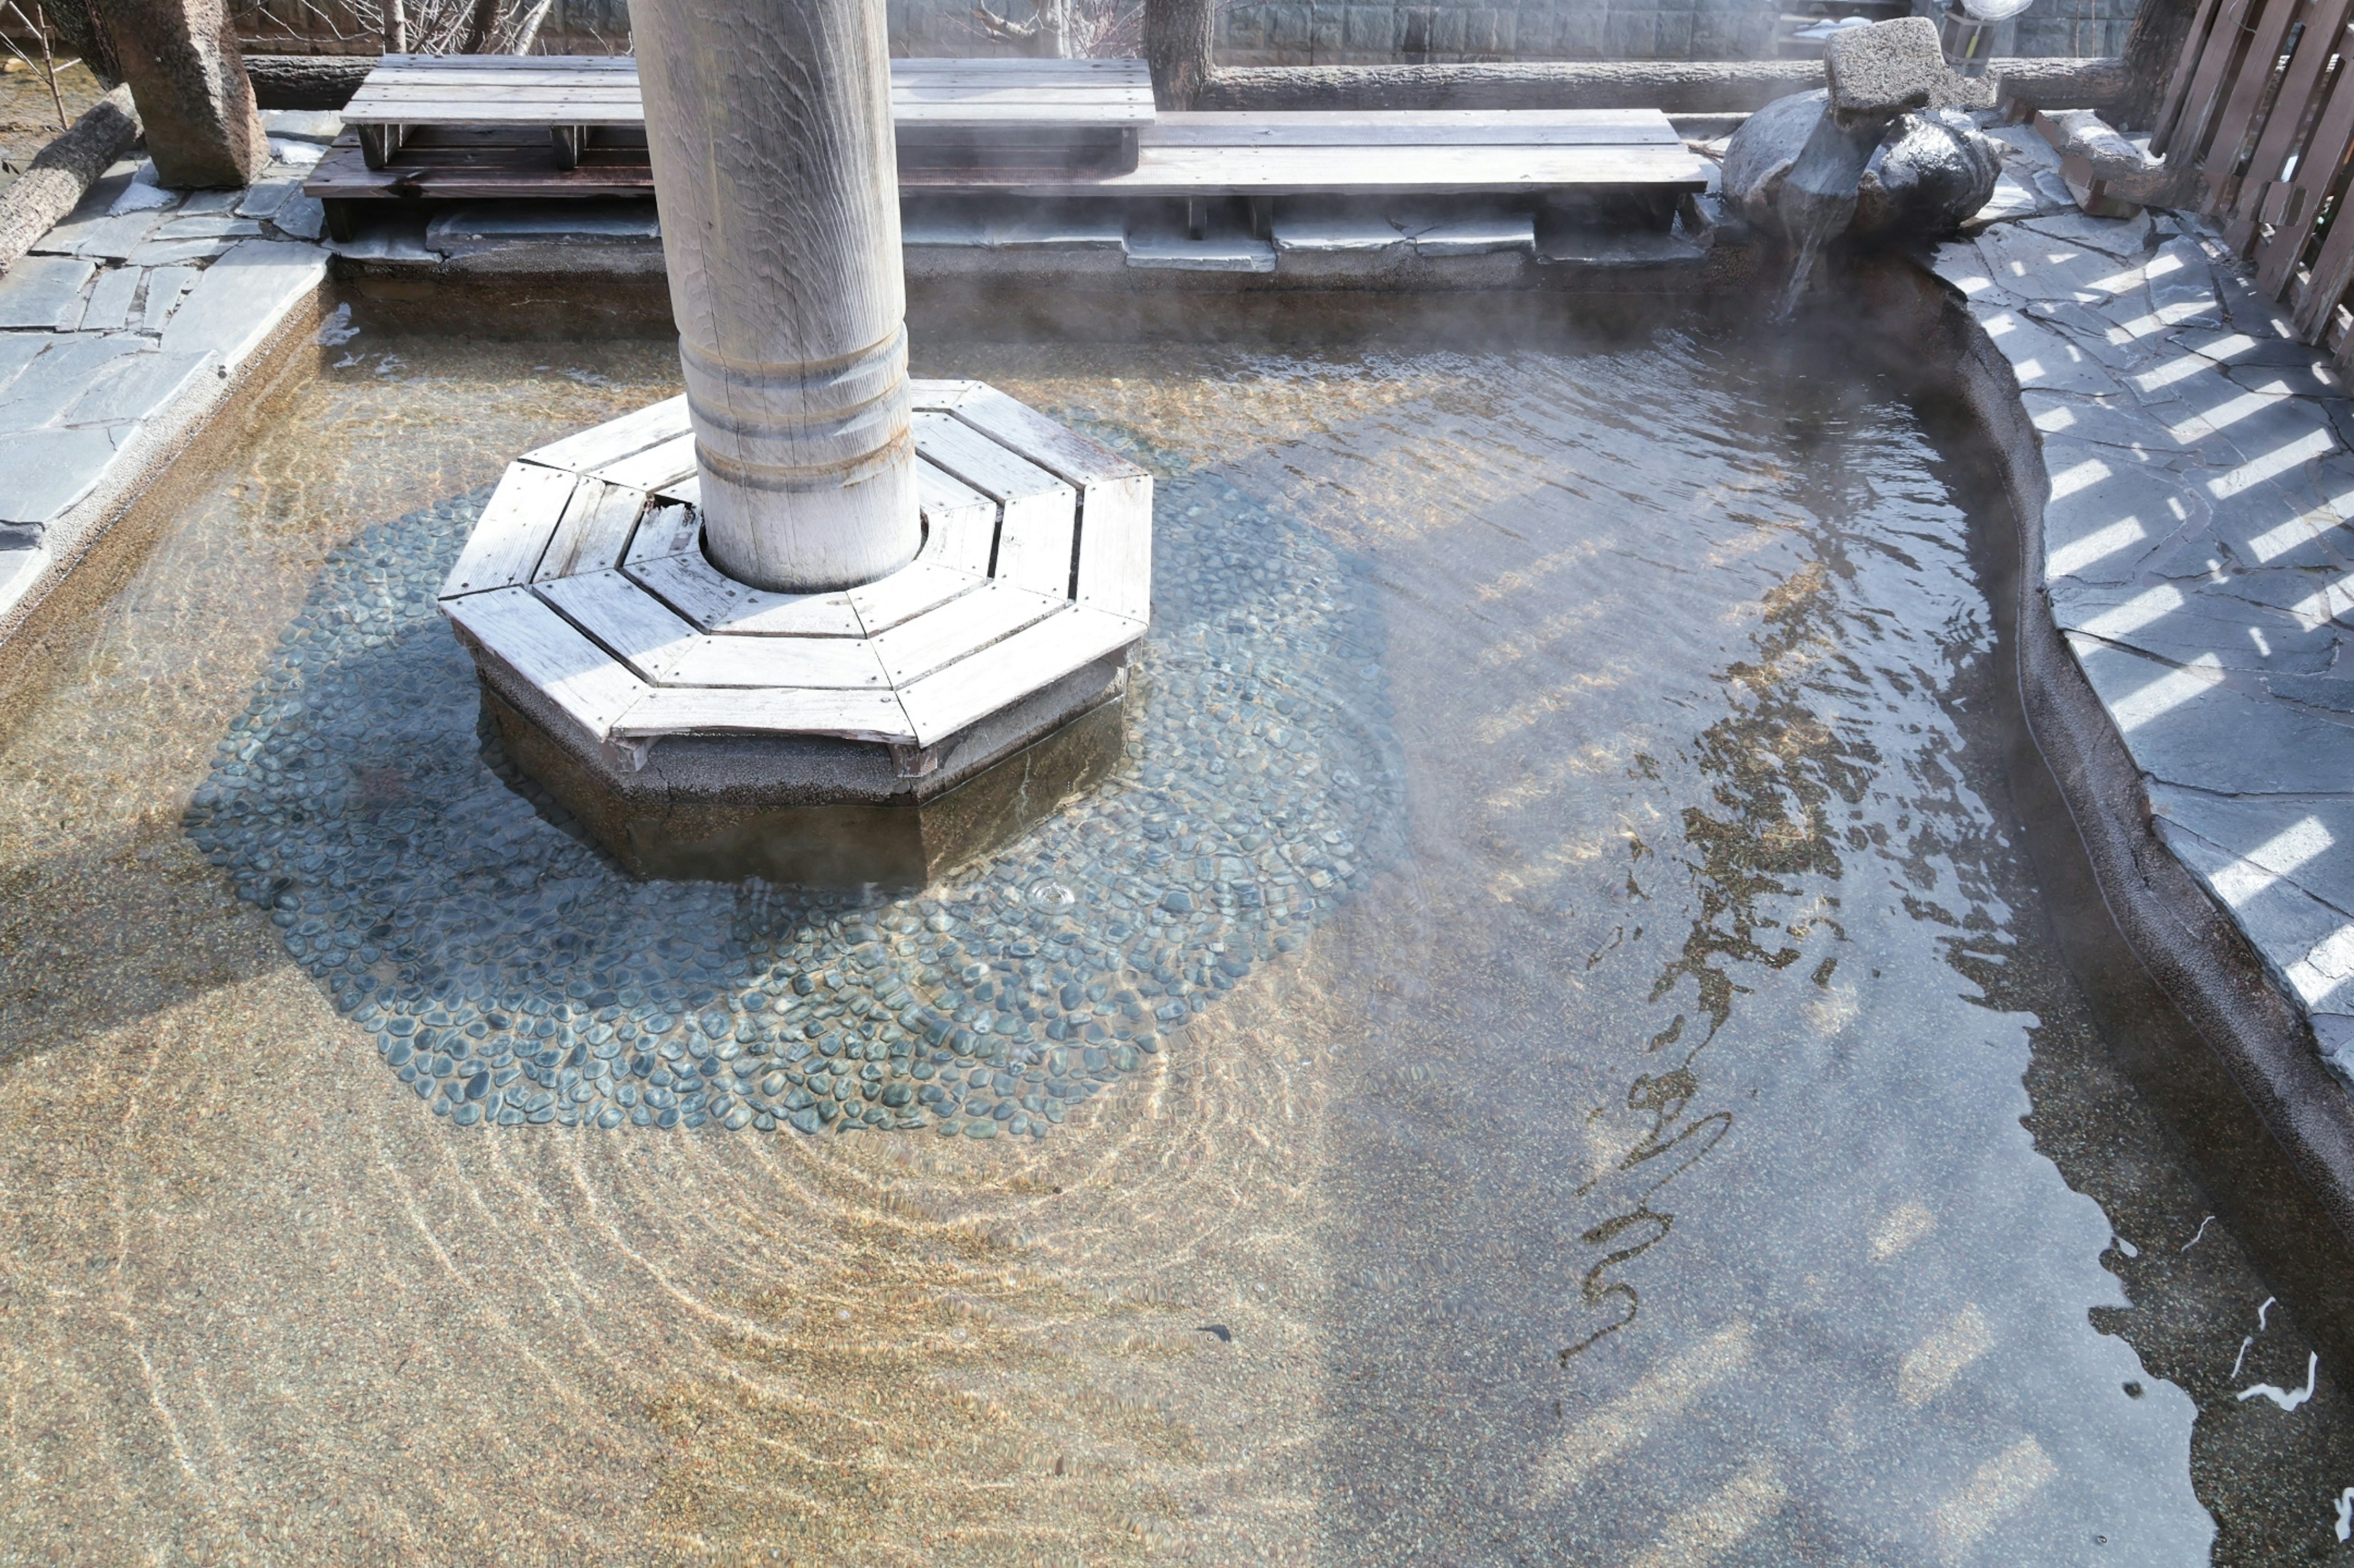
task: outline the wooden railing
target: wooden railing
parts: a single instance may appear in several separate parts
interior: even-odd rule
[[[2285,305],[2300,337],[2343,354],[2351,347],[2345,298],[2354,281],[2354,215],[2346,211],[2354,161],[2354,51],[2348,48],[2354,0],[2202,0],[2156,114],[2150,151],[2167,160],[2178,202],[2220,219],[2229,246],[2253,263],[2258,286]]]

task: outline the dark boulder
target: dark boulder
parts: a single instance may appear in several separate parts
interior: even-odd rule
[[[1953,233],[1990,198],[2000,167],[1999,145],[1978,131],[1966,115],[1950,110],[1929,109],[1893,116],[1865,161],[1858,182],[1854,217],[1846,232],[1851,238],[1876,239],[1905,235],[1940,236]],[[1750,117],[1731,139],[1723,164],[1723,190],[1725,202],[1761,231],[1787,237],[1781,215],[1781,187],[1828,111],[1829,93],[1819,90],[1778,100]]]

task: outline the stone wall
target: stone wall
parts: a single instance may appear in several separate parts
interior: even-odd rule
[[[1218,15],[1219,58],[1229,65],[1384,64],[1525,59],[1735,59],[1770,57],[1781,5],[1775,0],[1231,0]],[[2026,15],[1997,30],[1993,53],[2007,56],[2111,57],[2120,52],[2137,0],[2038,0]],[[376,47],[374,11],[357,17],[350,0],[247,0],[237,8],[247,48],[258,52],[368,52]],[[893,52],[926,56],[1003,55],[1016,51],[982,36],[973,20],[977,0],[887,0]],[[542,35],[545,52],[600,52],[628,47],[627,0],[556,0]],[[1031,0],[989,0],[994,9],[1019,21],[1031,16]],[[1132,12],[1138,0],[1078,0],[1083,8],[1109,4]],[[1935,0],[1914,0],[1916,10],[1928,12]]]
[[[1234,0],[1218,14],[1219,59],[1237,66],[1417,63],[1525,59],[1736,59],[1771,57],[1782,5],[1774,0]],[[1997,30],[1994,53],[2006,56],[2101,57],[2120,54],[2137,0],[2038,0],[2028,13]],[[981,39],[971,22],[975,0],[889,0],[894,52],[951,55],[1008,52]],[[1018,19],[1028,17],[1029,0],[991,0],[995,9]],[[1914,0],[1916,12],[1930,13],[1935,0]]]

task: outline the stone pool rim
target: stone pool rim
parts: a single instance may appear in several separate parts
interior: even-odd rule
[[[2144,802],[2143,778],[2111,713],[2066,642],[2043,584],[2045,509],[2053,482],[2013,367],[1970,311],[1965,294],[1911,256],[1887,256],[1860,266],[1854,277],[1872,313],[1918,351],[1925,379],[1956,397],[1986,444],[2017,527],[2009,583],[1987,582],[1988,596],[2009,588],[2013,661],[2025,740],[2048,775],[2115,936],[2165,1003],[2214,1054],[2336,1230],[2344,1261],[2354,1260],[2354,1100],[2323,1061],[2311,1027],[2274,980],[2251,940],[2157,832]],[[2333,1338],[2331,1315],[2291,1298],[2309,1330]]]

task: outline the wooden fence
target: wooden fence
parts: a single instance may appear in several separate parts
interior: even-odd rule
[[[2354,175],[2354,48],[2349,48],[2354,0],[2202,0],[2155,118],[2150,151],[2165,156],[2181,206],[2193,206],[2222,222],[2228,245],[2252,262],[2260,288],[2286,305],[2299,336],[2349,357],[2354,345],[2345,298],[2354,281],[2354,215],[2347,212],[2349,181]]]

